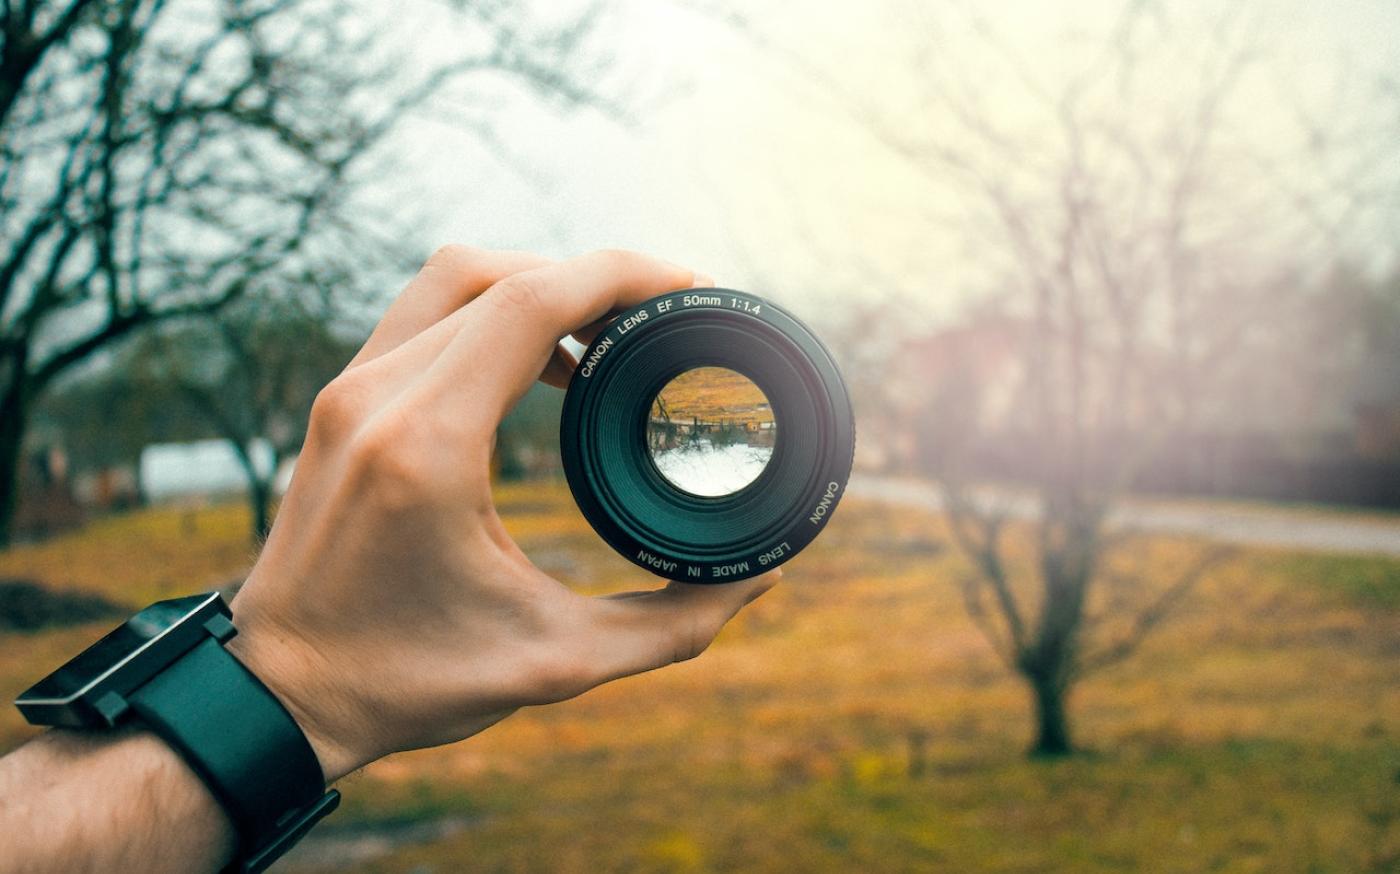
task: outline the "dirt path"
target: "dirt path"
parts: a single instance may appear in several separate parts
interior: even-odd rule
[[[1400,516],[1312,508],[1226,502],[1132,499],[1119,506],[1110,517],[1110,525],[1116,528],[1202,536],[1233,543],[1290,547],[1322,551],[1384,554],[1400,557]],[[940,510],[943,502],[936,487],[926,482],[902,478],[856,474],[849,483],[849,495],[927,509]],[[1038,513],[1036,502],[1024,494],[985,491],[978,496],[979,501],[995,504],[1013,517],[1028,518]]]

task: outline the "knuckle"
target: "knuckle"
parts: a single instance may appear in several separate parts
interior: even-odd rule
[[[588,668],[583,660],[564,652],[554,651],[543,654],[529,665],[525,682],[530,692],[529,697],[541,703],[550,703],[565,700],[579,695],[591,686]]]
[[[319,391],[313,401],[310,416],[310,428],[312,432],[318,432],[331,437],[342,435],[352,428],[359,415],[360,403],[359,393],[350,380],[343,377],[338,377],[330,382]]]
[[[544,599],[538,602],[525,601],[519,604],[522,632],[533,639],[529,652],[520,664],[524,674],[521,680],[530,697],[541,703],[560,701],[580,695],[602,680],[598,672],[596,655],[590,655],[595,641],[585,632],[586,624],[576,611],[552,599]]]
[[[694,659],[704,652],[717,636],[719,629],[700,617],[692,614],[687,621],[680,624],[676,630],[672,640],[672,661],[678,663]]]
[[[591,254],[612,272],[628,272],[646,261],[645,256],[635,251],[617,248],[607,248],[597,250]]]
[[[555,661],[553,668],[548,677],[553,693],[562,698],[571,697],[580,694],[590,686],[590,672],[587,665],[582,659],[570,656],[559,656]]]
[[[430,267],[450,271],[455,271],[469,268],[480,256],[481,250],[468,246],[454,243],[441,246],[431,254],[426,263]]]
[[[538,277],[528,273],[519,273],[507,277],[496,283],[494,288],[495,296],[500,305],[509,310],[536,313],[545,310],[546,290]]]
[[[676,640],[672,655],[672,662],[677,664],[691,660],[699,656],[707,648],[707,643],[694,638]]]

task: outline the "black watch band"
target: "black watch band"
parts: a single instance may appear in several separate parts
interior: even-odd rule
[[[129,695],[126,701],[140,720],[175,749],[203,781],[233,821],[239,840],[237,859],[230,871],[260,872],[338,805],[338,791],[325,792],[322,769],[311,745],[289,712],[266,686],[221,645],[235,632],[231,623],[220,614],[206,624],[210,635]]]

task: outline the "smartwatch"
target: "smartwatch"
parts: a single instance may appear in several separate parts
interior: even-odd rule
[[[223,646],[236,634],[228,605],[217,592],[157,602],[138,613],[18,697],[15,704],[30,724],[102,730],[133,724],[144,725],[168,743],[196,773],[232,820],[239,840],[236,858],[226,871],[250,874],[266,869],[340,803],[337,790],[326,791],[321,766],[306,736],[277,697]]]

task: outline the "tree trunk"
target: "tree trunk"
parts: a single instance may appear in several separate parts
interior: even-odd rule
[[[259,543],[264,541],[271,527],[271,516],[270,509],[273,486],[271,479],[265,480],[255,475],[249,477],[249,500],[252,513],[252,532],[254,540]]]
[[[274,452],[269,475],[264,478],[260,473],[252,453],[252,441],[226,429],[225,437],[231,444],[245,473],[248,488],[247,493],[252,520],[251,534],[255,543],[260,545],[266,538],[271,526],[271,504],[280,454]]]
[[[25,430],[27,411],[25,388],[21,373],[18,380],[0,388],[0,549],[10,546],[13,536],[17,513],[21,472],[21,446]]]
[[[1032,757],[1058,757],[1068,755],[1074,751],[1065,706],[1066,688],[1054,681],[1035,677],[1027,677],[1034,699],[1036,714],[1036,738],[1029,752]]]

